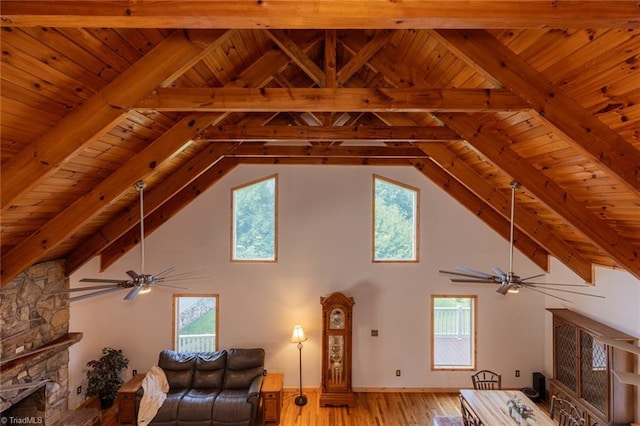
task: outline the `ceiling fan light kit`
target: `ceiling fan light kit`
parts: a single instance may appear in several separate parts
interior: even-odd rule
[[[173,275],[166,275],[170,272],[173,271],[174,267],[170,267],[157,274],[153,275],[145,273],[145,243],[144,220],[144,198],[143,194],[147,183],[141,180],[134,183],[134,188],[139,192],[140,216],[140,275],[131,269],[125,272],[131,279],[125,280],[94,278],[84,278],[78,281],[85,283],[95,283],[100,285],[74,288],[54,291],[50,294],[60,294],[76,292],[90,292],[79,296],[70,297],[68,301],[73,302],[123,289],[130,289],[123,300],[134,300],[138,294],[144,294],[150,292],[153,286],[160,286],[186,290],[189,288],[163,284],[168,281],[191,280],[201,280],[209,277],[193,277],[192,275],[196,273],[203,272],[202,270]]]
[[[515,215],[515,191],[520,188],[520,183],[514,180],[510,183],[511,193],[510,226],[509,249],[509,272],[506,273],[497,267],[493,267],[493,274],[481,272],[470,268],[458,266],[455,271],[439,270],[440,273],[463,278],[451,278],[451,282],[458,283],[477,283],[500,284],[496,292],[505,295],[508,293],[515,294],[522,288],[530,290],[568,302],[572,302],[570,300],[548,292],[549,291],[556,291],[600,298],[605,297],[588,293],[556,288],[557,286],[588,287],[584,285],[539,282],[530,281],[543,276],[546,274],[540,274],[522,278],[513,272],[514,235]]]

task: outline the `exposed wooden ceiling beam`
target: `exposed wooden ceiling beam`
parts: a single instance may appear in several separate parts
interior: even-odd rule
[[[224,153],[236,145],[230,143],[222,143],[211,145],[194,157],[165,179],[157,186],[146,191],[144,195],[144,216],[151,214],[176,192],[180,191],[194,179],[199,176],[219,161]],[[109,222],[93,235],[78,245],[67,257],[66,266],[67,274],[71,274],[125,233],[139,225],[139,202],[136,202]]]
[[[170,36],[78,108],[63,118],[57,126],[22,150],[3,165],[1,172],[1,212],[6,211],[18,198],[32,189],[57,170],[62,163],[75,154],[93,140],[105,133],[126,114],[126,111],[156,87],[161,86],[192,66],[225,39],[228,32],[218,31],[206,31],[203,36],[209,38],[210,44],[204,48],[199,44],[194,44],[184,31],[175,31]]]
[[[485,180],[462,160],[445,147],[439,144],[417,143],[416,145],[427,153],[429,157],[494,209],[500,212],[506,218],[510,218],[510,198]],[[586,259],[577,251],[556,236],[553,230],[516,203],[515,210],[515,226],[540,244],[586,282],[590,284],[594,282],[593,267],[590,261]],[[524,252],[524,247],[517,248],[531,258],[530,253]],[[447,186],[445,191],[452,193],[451,187]],[[502,235],[508,240],[509,236],[508,232]]]
[[[459,135],[447,127],[441,126],[340,126],[333,127],[321,126],[221,126],[207,128],[198,139],[214,141],[253,141],[276,142],[299,141],[386,141],[390,142],[397,141],[401,142],[410,141],[439,142],[446,141],[458,141],[463,140]]]
[[[388,44],[394,32],[393,30],[383,30],[379,32],[361,49],[341,68],[337,74],[337,82],[338,86],[342,86],[381,49]]]
[[[335,0],[311,0],[303,2],[290,0],[270,0],[266,2],[182,0],[178,3],[161,0],[115,1],[81,0],[56,2],[48,1],[2,0],[2,26],[15,26],[153,28],[333,28],[369,29],[374,28],[539,28],[545,27],[580,28],[640,28],[637,1],[625,0],[594,1],[574,0],[551,1],[547,0],[485,0],[479,1],[457,0],[404,0],[400,2],[384,0],[353,1]]]
[[[45,255],[47,251],[55,247],[69,237],[85,223],[104,209],[112,202],[121,197],[137,181],[142,179],[180,150],[191,139],[210,124],[212,120],[212,114],[195,113],[182,119],[155,141],[103,180],[90,191],[53,218],[33,234],[7,253],[3,255],[0,286],[4,286],[16,276]]]
[[[161,88],[148,95],[134,107],[140,110],[175,111],[244,111],[263,112],[267,111],[332,112],[359,111],[365,112],[380,111],[422,112],[429,111],[482,112],[495,111],[510,111],[528,109],[529,105],[507,89],[432,89],[410,88],[395,89],[385,88],[265,88],[261,89],[251,88]]]
[[[325,87],[326,83],[326,78],[325,74],[290,37],[289,38],[283,30],[265,30],[266,35],[286,54],[290,57],[292,61],[320,87]]]
[[[264,157],[291,158],[298,157],[345,158],[395,158],[399,159],[418,158],[425,158],[428,156],[422,150],[407,143],[396,146],[382,146],[378,147],[366,146],[342,146],[338,145],[312,146],[281,146],[257,144],[242,144],[232,152],[225,155],[236,158],[251,157]]]
[[[590,112],[585,109],[559,87],[554,84],[493,36],[484,30],[438,30],[431,32],[451,50],[473,67],[484,74],[489,74],[523,98],[535,109],[542,120],[565,139],[570,141],[586,155],[620,178],[630,189],[636,192],[640,191],[640,151],[634,147]],[[640,9],[636,15],[640,20]]]
[[[423,173],[423,174],[469,210],[477,217],[493,229],[508,242],[510,237],[510,212],[505,215],[504,208],[510,203],[495,188],[462,162],[456,160],[454,155],[442,144],[416,143],[417,146],[430,156],[430,161],[415,160],[411,164]],[[547,249],[527,236],[522,234],[518,230],[518,237],[514,239],[514,246],[535,264],[544,270],[548,271],[548,253]],[[384,113],[376,113],[377,117],[388,125],[407,126],[414,123],[412,119],[405,115]],[[525,223],[524,229],[531,231]],[[439,166],[442,170],[436,170]]]
[[[178,192],[172,194],[166,193],[170,197],[152,213],[145,217],[145,236],[150,234],[180,211],[183,208],[232,170],[238,164],[238,160],[233,158],[223,158]],[[105,269],[118,259],[125,253],[138,244],[140,240],[140,229],[132,228],[103,251],[101,255],[101,270]]]
[[[337,58],[336,54],[337,42],[337,34],[335,29],[329,29],[325,31],[324,56],[324,69],[326,80],[325,88],[337,88],[337,81],[336,77],[337,73]]]
[[[487,203],[472,192],[436,164],[430,160],[413,160],[411,164],[434,183],[445,191],[496,232],[508,240],[510,233],[510,222],[501,214],[492,208],[488,208]],[[514,233],[514,245],[539,267],[545,271],[549,271],[549,255],[547,251],[527,235],[517,228]],[[503,262],[507,263],[508,257],[505,257]],[[453,268],[453,265],[441,265]]]
[[[640,251],[628,240],[591,212],[587,208],[529,163],[525,161],[515,152],[510,147],[510,142],[500,135],[494,132],[489,132],[478,125],[473,116],[458,114],[439,114],[438,118],[447,125],[463,136],[481,152],[488,159],[519,182],[538,199],[563,218],[566,222],[605,252],[635,277],[640,278]]]

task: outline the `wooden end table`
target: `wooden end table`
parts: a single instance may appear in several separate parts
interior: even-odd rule
[[[261,391],[262,413],[262,425],[277,425],[280,423],[280,419],[283,402],[283,373],[268,373],[264,379]]]
[[[136,394],[142,385],[142,381],[146,374],[137,374],[120,388],[118,392],[117,403],[118,401],[118,420],[120,424],[130,424],[134,426],[137,425],[136,410],[135,411]]]

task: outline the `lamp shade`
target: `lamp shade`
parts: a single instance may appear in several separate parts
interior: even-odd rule
[[[307,340],[307,338],[305,334],[301,325],[294,325],[292,335],[290,341],[292,343],[299,343],[303,342]]]

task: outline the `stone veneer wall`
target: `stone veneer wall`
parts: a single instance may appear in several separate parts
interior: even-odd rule
[[[22,353],[26,353],[39,348],[54,340],[67,335],[69,330],[69,306],[66,295],[47,295],[48,290],[68,288],[64,261],[49,261],[32,266],[9,283],[0,290],[0,360],[6,360]],[[43,413],[45,424],[52,424],[68,410],[68,373],[69,355],[68,348],[64,347],[51,352],[51,356],[33,361],[17,359],[2,366],[1,385],[8,385],[45,380],[50,380],[45,386],[44,405]],[[2,399],[16,403],[21,391],[3,392]],[[2,402],[3,411],[10,404]]]

